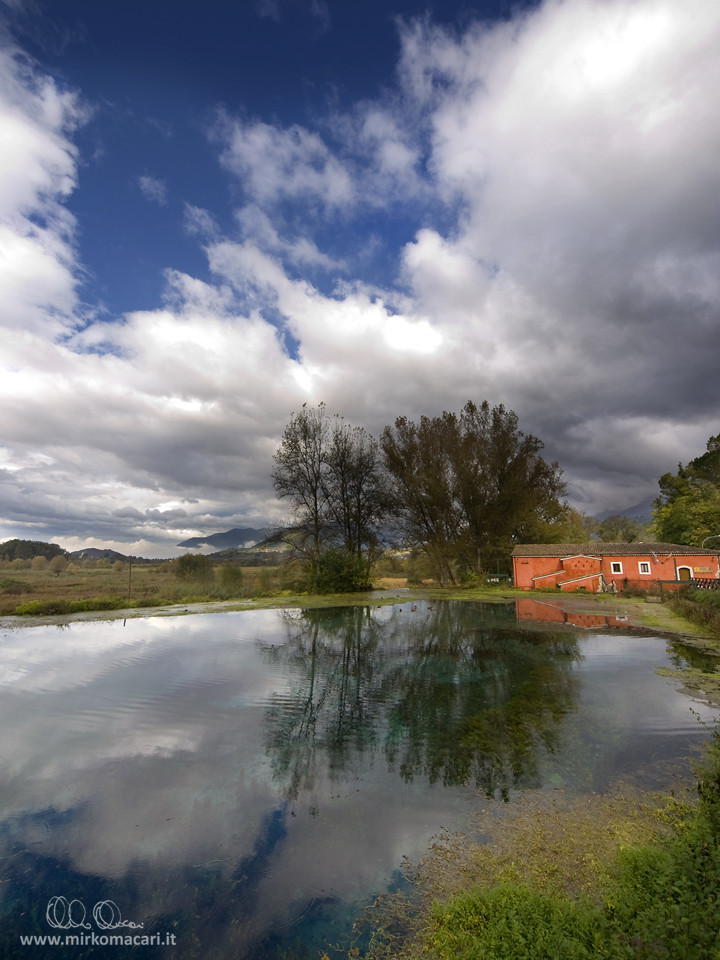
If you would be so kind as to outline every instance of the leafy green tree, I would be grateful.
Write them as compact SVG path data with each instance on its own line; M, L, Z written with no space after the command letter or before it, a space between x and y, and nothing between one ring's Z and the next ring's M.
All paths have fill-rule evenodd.
M688 469L698 480L708 482L712 484L716 487L720 488L720 434L708 439L706 446L706 453L696 458L688 464Z
M397 488L396 511L406 544L424 549L442 586L457 582L470 572L480 573L500 558L508 558L515 542L542 542L550 526L561 519L566 508L561 499L567 490L558 463L549 464L539 455L544 446L540 440L519 430L517 414L501 405L491 408L486 400L479 406L469 401L459 415L446 412L435 418L422 417L418 425L402 417L384 429L381 441L387 469Z
M445 414L440 418L431 419L423 415L418 425L404 417L396 419L394 428L386 427L380 440L386 468L395 485L395 502L394 517L404 541L409 545L423 550L427 555L436 578L444 587L456 581L453 566L462 527L462 518L460 506L454 494L453 462L450 449L456 438L452 415Z
M659 498L655 503L653 528L659 540L675 543L699 546L715 533L720 534L720 488L707 482L693 482L688 485L684 493L670 501L664 502Z
M486 400L479 407L468 401L457 421L459 434L453 464L459 499L473 555L472 564L478 573L483 570L491 559L509 554L514 543L538 541L546 525L560 518L563 508L561 497L567 492L558 463L549 464L539 455L544 446L539 439L519 430L517 415L502 405L491 408Z
M213 570L210 559L206 556L201 554L190 554L188 553L176 558L172 562L173 571L178 579L189 581L190 580L208 580L212 578L213 574Z
M689 462L686 466L679 464L677 474L665 473L659 480L660 494L654 503L653 518L653 533L659 540L697 546L701 546L704 540L720 533L720 435L708 438L706 453Z
M11 539L0 544L0 559L11 561L15 559L24 559L31 560L36 556L44 556L49 560L56 556L68 556L67 552L56 543L16 539Z
M590 541L596 533L597 521L592 517L577 509L565 503L561 512L542 527L538 526L537 542L548 543L584 543Z
M596 533L600 540L607 543L630 543L640 540L646 531L643 525L638 519L617 515L612 515L598 524L596 528Z
M68 562L65 556L61 555L54 555L50 561L47 568L48 570L58 576L65 571L68 565Z

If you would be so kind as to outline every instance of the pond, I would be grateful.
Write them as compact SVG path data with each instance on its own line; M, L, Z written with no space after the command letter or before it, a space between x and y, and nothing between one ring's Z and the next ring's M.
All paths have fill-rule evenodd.
M419 859L437 832L462 828L482 796L513 802L526 789L601 791L620 777L648 786L664 786L706 736L716 712L681 693L678 681L656 673L656 667L686 667L689 656L682 647L629 628L573 624L525 605L419 601L397 605L308 610L260 610L187 617L160 617L2 630L0 641L0 953L3 958L113 956L274 960L317 956L328 943L348 944L353 921L368 900L398 883L403 858ZM51 950L41 938L58 937Z

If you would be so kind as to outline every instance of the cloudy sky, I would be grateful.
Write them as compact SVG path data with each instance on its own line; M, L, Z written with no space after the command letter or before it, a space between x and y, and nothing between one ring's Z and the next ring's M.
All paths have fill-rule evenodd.
M104 545L143 556L173 556L178 540L240 526L280 522L286 514L269 481L272 455L292 411L319 401L375 434L396 418L458 409L469 399L508 405L564 469L573 505L589 513L623 510L656 493L658 476L704 451L706 438L720 431L720 4L715 0L550 0L545 2L369 0L152 0L0 0L0 536L57 541L69 549Z

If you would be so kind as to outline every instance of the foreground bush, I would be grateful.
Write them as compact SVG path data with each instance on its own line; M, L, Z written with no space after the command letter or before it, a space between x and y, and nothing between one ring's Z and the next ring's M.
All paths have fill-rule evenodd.
M498 960L590 960L614 956L608 941L608 933L601 911L590 906L582 908L567 898L546 896L521 885L505 884L489 890L475 890L455 897L448 905L435 907L432 916L432 933L429 939L435 957L457 960L477 960L483 958Z

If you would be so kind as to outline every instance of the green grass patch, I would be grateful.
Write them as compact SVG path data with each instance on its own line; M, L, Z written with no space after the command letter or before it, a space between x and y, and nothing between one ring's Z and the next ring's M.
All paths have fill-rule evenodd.
M140 601L114 596L107 597L95 597L80 599L58 598L46 600L34 600L17 605L15 609L16 615L21 616L59 615L86 612L128 609L140 606ZM148 605L148 601L144 601L142 605Z
M671 595L668 602L672 609L699 626L713 637L720 639L720 591L713 590L683 589Z
M589 960L613 956L602 912L591 905L582 907L565 897L543 895L525 886L514 884L503 884L490 890L477 888L455 897L447 904L434 906L430 919L430 931L426 936L426 945L438 960L477 960L482 957L497 960Z

